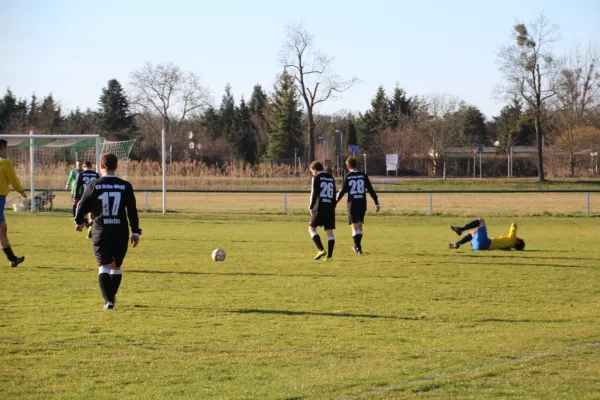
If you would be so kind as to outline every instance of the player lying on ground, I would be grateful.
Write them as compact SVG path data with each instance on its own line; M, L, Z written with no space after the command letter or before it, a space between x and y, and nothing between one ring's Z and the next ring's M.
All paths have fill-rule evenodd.
M342 199L345 193L348 193L348 199L347 203L348 213L348 221L352 228L352 235L354 243L353 250L358 255L362 254L362 247L361 243L363 235L363 227L364 219L367 208L366 193L368 192L372 198L376 206L376 212L380 211L380 206L377 195L371 184L367 174L359 171L357 161L353 156L346 160L346 166L349 172L345 177L342 188L337 195L336 204Z
M468 223L462 227L454 226L450 225L451 230L460 236L465 231L472 229L472 231L456 242L452 242L448 244L449 248L454 249L458 249L462 245L471 242L472 250L509 250L514 249L519 250L523 250L525 246L524 240L516 236L517 231L517 227L516 223L512 223L508 235L497 236L490 239L487 234L487 230L484 219L480 218Z

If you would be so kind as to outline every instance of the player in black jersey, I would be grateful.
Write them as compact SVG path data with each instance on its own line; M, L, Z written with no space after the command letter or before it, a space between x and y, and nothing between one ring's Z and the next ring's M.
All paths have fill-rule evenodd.
M138 245L141 232L134 193L132 185L128 182L115 176L118 161L114 154L107 153L102 155L100 162L102 177L88 184L77 207L75 221L77 231L82 231L85 216L91 212L94 220L92 234L93 250L99 266L99 284L105 303L104 309L112 309L115 303L115 299L122 277L121 267L127 251L129 239L129 224L131 228L131 242L134 248Z
M77 174L75 182L74 195L73 200L75 207L78 203L87 185L100 177L98 173L92 170L92 163L89 161L85 161L83 164L83 170ZM87 237L91 239L92 227L92 221L86 218L84 221L84 225L87 225L88 229L88 233Z
M315 161L310 164L310 170L313 176L312 183L312 188L309 207L311 218L309 225L309 232L318 250L315 260L325 257L325 261L330 261L332 258L335 242L333 231L335 228L335 194L336 190L334 178L329 174L325 172L322 163ZM320 237L316 230L318 226L323 226L328 237L328 248L326 252Z
M337 195L336 204L343 198L344 194L348 193L348 220L352 227L352 234L354 242L353 250L357 254L362 254L361 240L363 235L362 230L364 221L364 217L367 209L366 193L368 192L375 202L376 208L376 212L380 211L380 206L377 195L371 184L367 175L357 169L357 160L351 157L346 160L346 166L349 171L344 180L342 188Z

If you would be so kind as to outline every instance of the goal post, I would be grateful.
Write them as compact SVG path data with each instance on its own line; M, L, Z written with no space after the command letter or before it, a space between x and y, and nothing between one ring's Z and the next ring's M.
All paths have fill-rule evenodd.
M41 199L54 198L53 191L64 189L67 177L77 161L89 161L95 164L96 171L100 172L99 160L102 153L109 152L114 153L119 160L119 175L125 177L127 173L127 166L130 152L136 140L116 142L104 140L100 135L57 135L35 134L32 130L29 135L0 135L0 138L7 140L8 146L8 156L13 162L17 175L21 178L25 189L29 185L30 199L25 207L33 212L40 208ZM36 195L36 190L42 192ZM29 178L27 183L25 176Z

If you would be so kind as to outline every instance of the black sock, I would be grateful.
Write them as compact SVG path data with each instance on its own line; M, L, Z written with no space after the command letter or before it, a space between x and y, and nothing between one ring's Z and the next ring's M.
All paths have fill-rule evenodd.
M75 218L77 206L77 204L74 204L72 208L72 213L74 218Z
M355 234L353 237L354 245L356 249L360 249L360 245L359 234Z
M116 294L117 294L122 278L122 274L120 273L118 274L110 274L110 278L112 286L112 292L113 296L111 301L114 303Z
M112 287L111 278L109 273L103 273L98 273L99 285L105 304L108 302L112 302L114 296L112 291Z
M480 220L476 219L478 220L474 220L468 223L464 226L459 228L462 232L463 231L476 228L479 227L480 223Z
M314 242L319 251L323 251L324 249L320 236L317 234L312 236L312 239Z
M6 248L3 248L4 253L5 251L6 256L9 261L13 261L17 259L17 258L14 254L10 246Z
M328 252L327 257L330 258L332 257L335 244L335 239L333 238L329 238L328 241Z
M359 232L355 237L355 242L357 242L357 247L361 252L362 250L362 248L361 243L363 235L361 231L360 234Z
M472 240L472 236L470 233L462 237L459 241L455 242L460 245L462 245L471 241Z

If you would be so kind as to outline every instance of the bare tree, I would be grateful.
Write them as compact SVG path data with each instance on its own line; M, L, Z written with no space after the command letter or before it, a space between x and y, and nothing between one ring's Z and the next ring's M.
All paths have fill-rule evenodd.
M436 175L441 173L445 168L448 151L450 147L459 146L465 144L460 141L459 128L459 119L458 110L465 104L458 97L450 95L440 94L433 94L426 97L425 102L427 109L428 118L423 118L420 125L420 129L428 140L430 145L430 152L433 157Z
M544 132L541 125L549 119L545 113L548 100L556 95L556 78L558 70L558 66L553 57L551 46L560 38L558 25L551 24L545 15L541 14L530 25L516 24L513 28L513 38L517 44L502 47L498 54L500 69L504 76L504 83L498 86L495 95L508 101L517 96L525 101L528 107L533 111L535 124L538 155L538 174L540 182L545 180L543 165L543 148Z
M555 121L560 129L560 134L557 139L557 144L569 154L569 166L570 176L574 176L575 164L575 152L580 150L577 145L583 143L579 140L578 129L586 125L588 113L600 104L600 73L598 69L598 63L600 59L600 46L591 42L583 55L578 47L561 61L561 68L557 83L557 94L555 103L557 110Z
M358 80L354 77L348 80L344 80L332 72L331 65L334 57L326 55L314 48L313 38L300 23L287 25L286 39L280 53L280 63L294 78L295 85L302 97L306 106L308 121L308 159L315 160L315 133L316 123L314 113L315 106L328 100L338 94L350 89Z
M158 127L152 123L152 119L159 115L162 120L162 127L167 132L175 126L175 133L179 133L183 126L183 121L209 104L210 98L208 89L201 85L199 76L192 72L181 71L179 67L172 63L154 65L148 62L141 68L131 73L130 94L132 108L151 126L156 133Z

